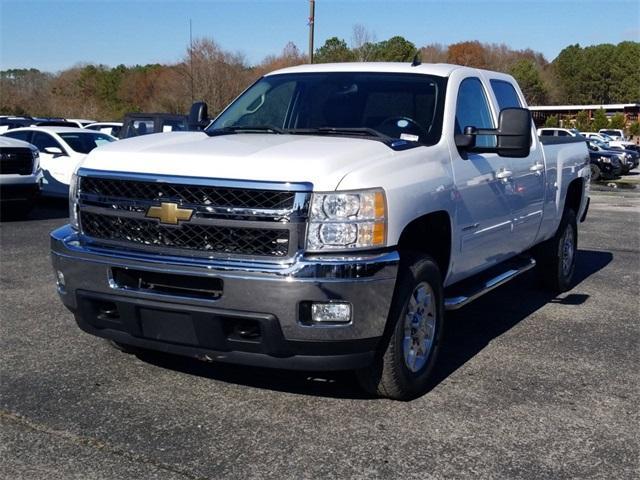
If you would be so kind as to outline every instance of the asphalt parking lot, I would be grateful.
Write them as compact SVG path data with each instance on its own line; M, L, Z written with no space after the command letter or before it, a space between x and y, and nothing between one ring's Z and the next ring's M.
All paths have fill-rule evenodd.
M42 204L28 220L0 224L1 394L0 423L1 478L153 479L258 478L640 478L639 398L640 394L640 192L594 192L587 222L581 225L577 277L573 290L556 298L536 290L534 274L525 275L447 318L447 339L432 390L420 399L405 403L368 398L357 389L350 373L322 375L208 364L167 356L130 356L110 348L104 341L82 333L57 298L48 253L48 231L65 222L66 204Z

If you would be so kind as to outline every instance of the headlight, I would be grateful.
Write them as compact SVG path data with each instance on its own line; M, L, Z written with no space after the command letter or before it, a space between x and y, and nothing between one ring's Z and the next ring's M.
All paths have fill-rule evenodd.
M608 157L601 156L600 158L599 156L599 161L603 163L611 163L611 159Z
M32 151L33 165L33 173L37 172L40 166L39 151L38 149L33 149Z
M386 201L384 192L381 188L372 190L326 193L314 193L312 197L310 218L307 236L307 251L313 251L364 249L382 247L386 242Z
M72 228L79 231L78 206L79 180L77 175L74 173L71 178L69 189L69 221Z

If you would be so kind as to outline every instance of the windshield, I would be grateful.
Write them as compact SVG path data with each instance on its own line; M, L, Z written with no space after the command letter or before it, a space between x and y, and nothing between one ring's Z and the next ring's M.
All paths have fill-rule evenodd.
M236 100L208 127L207 132L211 134L221 129L248 129L259 127L264 131L268 129L273 133L336 134L360 133L373 137L399 138L430 145L439 141L442 128L442 114L446 82L446 78L416 74L345 72L286 74L263 77Z
M90 132L69 132L67 133L58 133L59 136L68 144L70 148L76 152L86 154L95 148L106 143L115 141L115 138L105 134Z

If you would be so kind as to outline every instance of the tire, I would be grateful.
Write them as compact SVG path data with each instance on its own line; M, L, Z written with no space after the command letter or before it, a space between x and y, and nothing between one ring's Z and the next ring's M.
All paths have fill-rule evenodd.
M555 236L539 245L534 251L534 255L538 264L538 272L543 288L554 293L563 293L571 288L574 275L578 242L578 235L576 214L572 209L566 208Z
M594 164L590 164L591 176L591 181L596 181L600 179L601 177L601 172L600 168L596 165Z
M359 383L370 394L398 400L409 400L425 393L428 388L429 379L437 358L443 333L444 313L442 278L436 262L429 256L411 254L404 255L399 269L396 287L385 331L374 362L368 367L356 372ZM416 313L411 317L407 316L412 309Z
M138 354L143 352L143 349L130 345L129 345L109 339L106 339L106 341L110 346L119 351L128 354Z

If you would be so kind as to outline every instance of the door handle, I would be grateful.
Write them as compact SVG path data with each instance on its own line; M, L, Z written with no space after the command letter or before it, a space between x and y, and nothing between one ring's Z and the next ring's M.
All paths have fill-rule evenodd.
M541 163L537 163L532 166L531 166L529 170L538 174L540 174L544 169L544 165Z
M496 173L496 178L502 180L506 182L512 177L513 173L512 171L507 170L503 168L504 169L502 169Z

